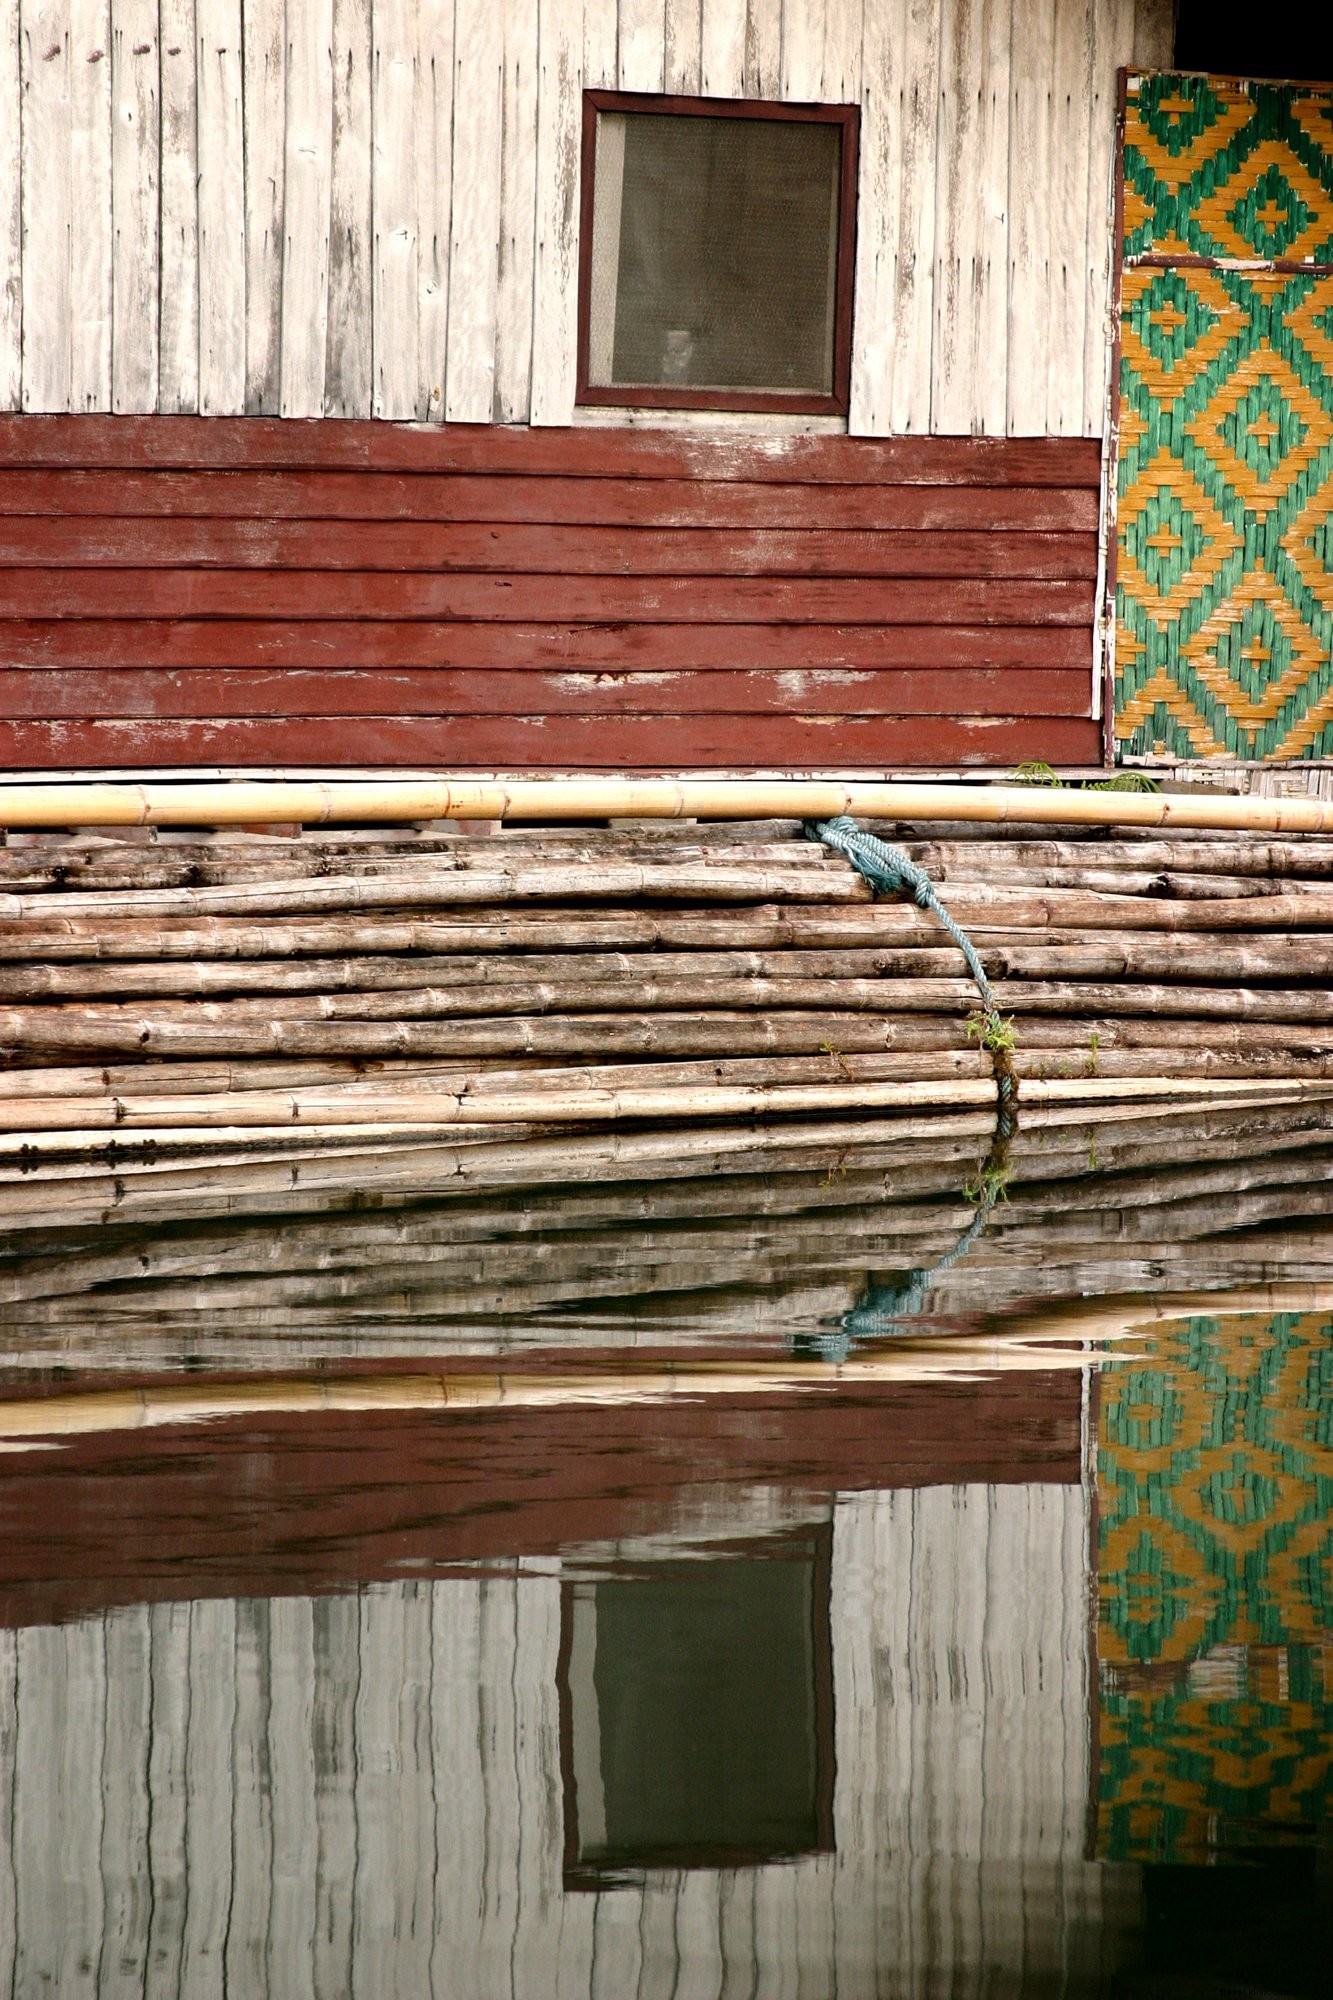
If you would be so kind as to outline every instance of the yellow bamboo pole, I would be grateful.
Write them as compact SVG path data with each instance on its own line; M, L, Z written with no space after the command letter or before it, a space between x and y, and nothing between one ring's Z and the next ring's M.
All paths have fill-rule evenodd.
M16 783L0 786L0 827L15 829L150 825L199 826L354 823L460 819L550 822L591 818L827 818L846 813L860 818L1314 833L1333 832L1333 803L1310 798L1124 793L977 783L927 783L799 779L571 777L548 779L489 779L184 782L82 782Z

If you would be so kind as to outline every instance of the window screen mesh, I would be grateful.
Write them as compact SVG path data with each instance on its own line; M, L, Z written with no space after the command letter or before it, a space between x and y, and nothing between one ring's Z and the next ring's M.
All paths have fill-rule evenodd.
M832 123L604 111L598 118L594 200L589 358L589 383L832 394L841 129Z

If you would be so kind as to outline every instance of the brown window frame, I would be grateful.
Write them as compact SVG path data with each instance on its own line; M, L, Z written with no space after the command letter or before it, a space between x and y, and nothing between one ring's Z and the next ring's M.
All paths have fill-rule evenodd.
M811 105L749 99L731 100L586 89L583 95L576 400L579 405L846 416L849 412L860 112L857 105ZM841 127L841 167L834 293L833 393L690 388L666 385L592 384L589 380L593 214L597 118L599 113L620 111L691 117L740 118L789 123L826 123Z

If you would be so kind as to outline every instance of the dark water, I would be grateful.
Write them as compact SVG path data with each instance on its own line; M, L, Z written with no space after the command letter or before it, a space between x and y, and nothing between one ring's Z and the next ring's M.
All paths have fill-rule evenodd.
M1326 1994L1330 1978L1330 1761L1333 1721L1333 1114L1324 1106L1031 1122L998 1153L982 1119L715 1136L700 1153L652 1134L317 1160L262 1159L0 1186L0 1995L549 1996L1144 1996Z

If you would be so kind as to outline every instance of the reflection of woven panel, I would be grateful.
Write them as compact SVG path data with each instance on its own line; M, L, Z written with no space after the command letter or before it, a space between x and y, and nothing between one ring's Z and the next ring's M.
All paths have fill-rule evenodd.
M1333 1324L1315 1314L1304 1318L1189 1320L1162 1328L1135 1363L1109 1369L1102 1378L1098 1460L1099 1854L1114 1859L1199 1859L1219 1847L1311 1835L1333 1804Z
M1140 79L1128 102L1125 146L1117 552L1116 733L1121 750L1136 755L1281 759L1333 754L1333 276L1253 267L1274 260L1333 261L1333 97L1276 86L1238 86L1170 76ZM1246 271L1139 261L1144 258L1245 259Z

